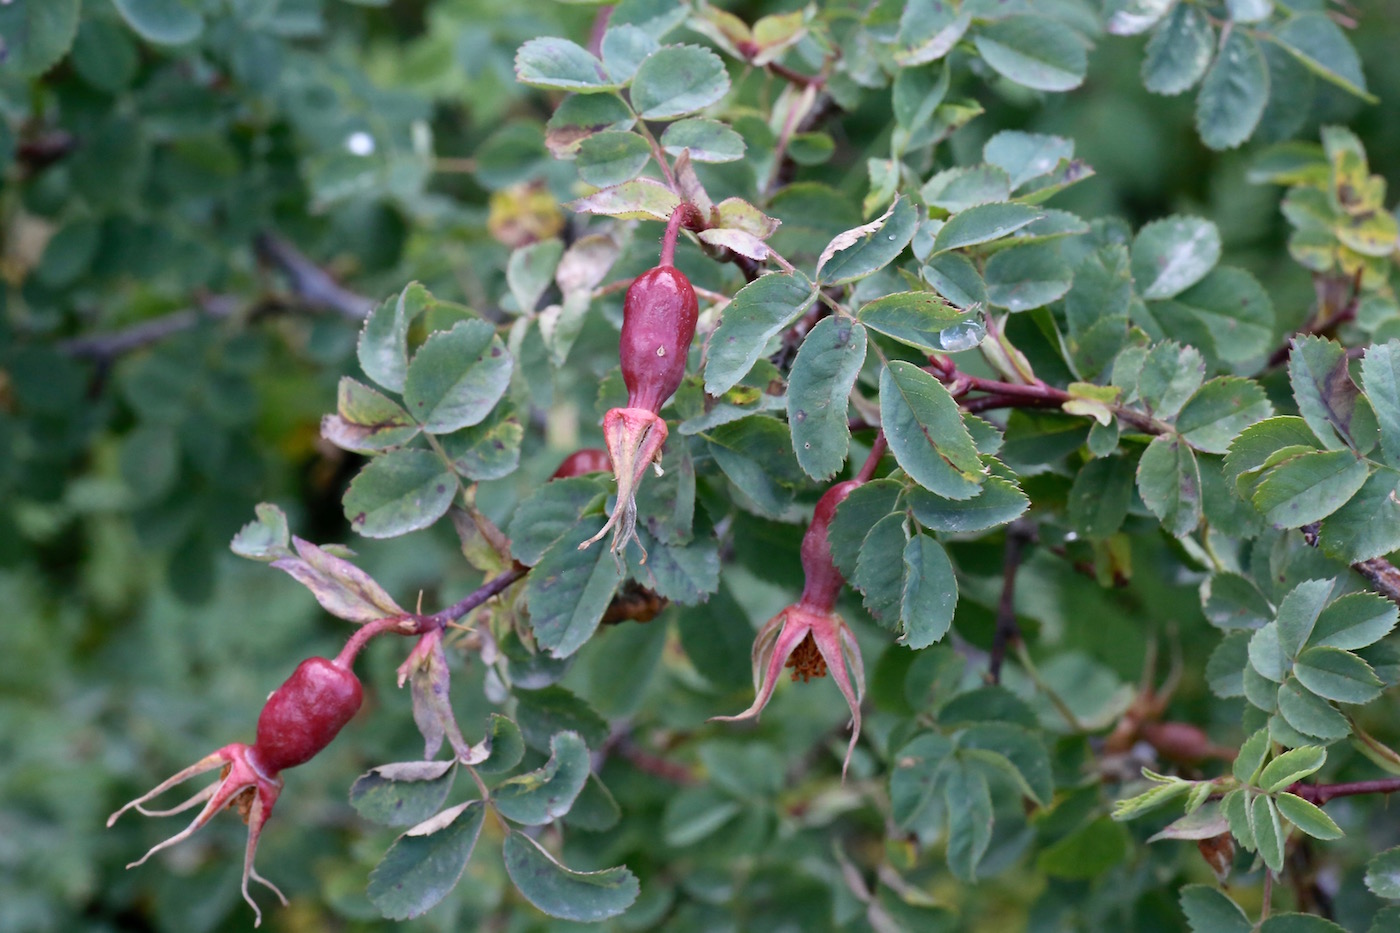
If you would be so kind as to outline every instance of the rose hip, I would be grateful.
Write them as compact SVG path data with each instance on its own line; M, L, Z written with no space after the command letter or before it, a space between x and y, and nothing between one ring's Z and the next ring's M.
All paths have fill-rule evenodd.
M648 464L655 463L658 471L662 448L669 430L658 412L684 379L688 350L693 339L698 315L698 299L687 277L673 266L674 250L680 227L695 209L683 203L674 210L668 223L658 266L637 277L626 293L619 353L621 369L629 395L627 407L611 409L604 417L603 428L618 487L614 512L599 533L579 546L586 548L614 529L611 551L618 555L636 535L636 492Z
M806 580L801 598L768 621L757 635L752 652L756 697L752 705L739 715L712 717L723 722L758 718L771 697L784 667L792 668L792 679L806 681L830 673L850 709L852 733L843 765L843 779L861 730L860 702L864 692L863 664L858 644L843 619L835 611L835 604L845 582L832 560L828 532L838 506L864 480L854 479L832 485L819 500L800 550Z
M126 810L133 809L147 816L172 815L205 804L186 829L153 847L128 869L144 863L154 853L189 838L223 808L237 805L249 828L242 883L242 895L255 910L255 926L260 925L261 912L247 889L251 879L271 889L285 905L288 901L279 889L257 873L253 865L258 839L284 784L279 772L308 761L328 745L360 708L363 688L347 663L312 657L302 662L285 682L269 696L259 717L255 744L230 743L163 782L148 793L126 804L107 819L109 828ZM219 780L182 803L168 810L148 810L143 804L191 778L216 769L223 769Z

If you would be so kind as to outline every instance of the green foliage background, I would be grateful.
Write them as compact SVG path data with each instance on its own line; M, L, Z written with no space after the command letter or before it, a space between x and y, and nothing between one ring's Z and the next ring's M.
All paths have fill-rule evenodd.
M239 930L249 923L237 889L242 826L226 815L193 841L135 872L121 868L165 834L148 822L103 823L121 801L228 740L248 739L261 702L302 656L335 652L349 631L290 579L228 554L228 543L262 500L280 504L303 539L346 542L399 604L440 608L479 583L446 522L398 542L353 536L340 501L361 460L319 439L342 375L357 375L357 294L379 301L417 280L443 302L427 309L422 334L511 303L506 242L536 223L549 235L576 218L558 205L579 195L576 166L550 157L542 132L559 98L517 83L512 63L522 42L545 35L587 41L594 8L542 0L116 0L22 0L0 8L7 58L0 68L0 614L0 930ZM719 593L701 607L673 607L652 623L606 628L583 648L561 683L630 735L640 754L672 760L694 783L684 787L613 754L601 774L624 813L615 830L567 835L571 865L590 869L625 863L642 878L642 898L614 929L867 929L868 915L841 872L861 871L898 929L1181 930L1178 887L1210 878L1191 843L1142 843L1166 822L1117 824L1106 815L1117 792L1081 780L1098 747L1085 737L1050 736L1057 804L1032 824L1003 798L977 887L963 885L907 831L883 832L888 778L872 750L857 756L850 785L838 783L844 705L827 682L783 689L755 732L705 724L748 703L750 632L800 592L799 526L736 513ZM1068 137L1095 176L1057 196L1053 206L1090 220L1118 216L1134 229L1172 214L1206 217L1220 232L1222 263L1248 270L1264 285L1275 311L1269 347L1305 323L1315 300L1312 276L1289 255L1281 188L1248 177L1264 145L1344 124L1363 142L1371 170L1400 191L1400 9L1387 0L1362 0L1351 33L1375 105L1311 77L1271 105L1244 148L1212 151L1198 133L1195 96L1156 97L1141 85L1145 37L1097 36L1082 88L1044 95L1000 78L967 52L954 91L986 109L937 150L938 167L977 164L992 134L1008 128ZM1154 634L1179 633L1186 676L1168 712L1238 746L1243 704L1211 695L1205 665L1219 639L1202 614L1197 561L1136 503L1119 552L1067 542L1068 559L1036 547L1021 572L1016 609L1045 677L1088 714L1131 692ZM292 907L267 914L273 930L389 928L365 894L366 878L399 832L363 822L345 801L348 784L371 766L417 757L420 738L394 675L403 647L376 642L362 662L366 709L328 751L294 773L260 851L261 871L293 896ZM599 444L597 387L615 364L617 293L588 316L566 367L511 391L521 442L520 470L479 484L476 505L501 527L571 449ZM830 160L817 137L798 177L840 191L844 216L788 216L773 245L811 262L831 235L863 221L870 159L890 157L891 95L879 89L832 118ZM952 649L896 649L850 591L842 605L866 649L871 734L882 747L949 677ZM1400 842L1380 798L1354 798L1328 810L1348 833L1341 843L1312 843L1334 886L1337 922L1364 931L1383 903L1362 882L1369 857ZM446 903L404 929L569 929L528 907L506 879L491 830ZM950 544L963 590L953 627L976 652L989 647L1003 554L1000 535ZM456 718L475 740L497 694L476 661L454 667ZM185 311L197 322L145 347L106 355L83 341ZM300 250L354 291L326 294L258 241L267 232ZM699 286L732 295L743 279L686 244L679 261ZM631 276L654 263L653 223L641 226L607 278ZM1399 337L1394 315L1379 306L1341 335L1349 346ZM1364 707L1361 722L1383 742L1398 739L1393 694ZM1342 744L1328 761L1330 781L1376 776L1366 759ZM1035 505L1063 512L1065 488L1027 474L1025 487ZM763 79L726 60L740 96L757 108ZM798 6L776 2L725 5L747 22ZM1278 411L1293 411L1285 372L1261 378ZM1053 15L1098 22L1098 4L1061 0ZM720 165L706 182L723 191L751 180ZM1116 589L1071 569L1075 561L1131 582ZM1233 893L1257 916L1258 873ZM550 348L538 340L523 350L540 373ZM910 889L957 909L943 916ZM864 4L829 4L854 17ZM682 28L667 41L702 41Z

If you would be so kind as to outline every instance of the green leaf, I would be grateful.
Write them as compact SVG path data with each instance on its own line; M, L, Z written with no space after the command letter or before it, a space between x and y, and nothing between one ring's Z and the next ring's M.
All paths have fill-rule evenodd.
M603 189L564 205L578 213L588 213L624 219L647 219L667 221L680 202L679 198L669 187L651 178L642 177Z
M946 96L950 80L950 69L944 66L930 68L910 67L900 69L894 80L892 94L892 105L897 125L908 133L913 134L924 128Z
M1300 797L1290 793L1279 793L1274 800L1281 816L1298 827L1301 831L1314 838L1328 840L1340 839L1344 834L1334 821L1320 808Z
M1215 573L1201 585L1201 608L1210 623L1219 629L1255 629L1274 618L1274 610L1253 582L1237 573Z
M1375 470L1349 502L1326 519L1319 534L1319 549L1328 556L1346 563L1354 563L1378 557L1400 548L1400 476L1396 471L1382 467Z
M719 101L729 91L730 79L722 61L713 51L698 46L679 45L662 47L647 57L636 71L630 92L633 108L643 120L669 120L699 111Z
M983 146L983 157L987 163L1002 168L1009 177L1011 190L1015 191L1030 181L1053 172L1062 161L1073 159L1074 145L1072 140L1063 137L1012 130L1004 130L994 134Z
M641 28L631 24L621 24L607 29L600 44L600 53L607 73L615 82L626 83L631 81L642 61L659 47L657 40Z
M492 790L492 801L503 816L515 822L533 826L545 825L567 814L589 777L590 763L588 748L579 735L573 732L561 732L550 738L550 759L541 768L509 779Z
M1348 450L1304 452L1286 460L1269 470L1254 492L1252 502L1269 522L1281 528L1296 528L1321 519L1336 511L1361 489L1368 477L1369 464Z
M483 422L448 435L439 435L438 439L454 470L471 480L484 481L502 478L517 470L525 430L507 404L493 410Z
M904 68L925 64L944 57L961 39L971 23L971 14L954 9L951 5L933 0L912 0L903 4L894 54L895 62Z
M1368 864L1365 879L1366 887L1378 896L1390 899L1400 899L1400 846L1380 853L1371 858Z
M431 525L445 514L457 491L457 480L436 455L428 451L401 449L392 451L369 462L352 481L343 500L344 514L356 532L368 538L385 538L399 536Z
M1195 346L1181 346L1173 340L1153 346L1144 359L1137 378L1138 394L1155 416L1171 417L1177 414L1200 386L1205 375L1205 361Z
M538 563L545 550L567 532L576 526L584 509L605 493L605 484L595 477L570 477L550 481L517 506L509 528L513 557L530 566Z
M1221 809L1226 816L1231 833L1243 848L1251 852L1255 851L1256 847L1249 804L1250 798L1245 790L1238 788L1226 793L1221 802Z
M1162 435L1155 438L1145 451L1138 464L1137 477L1140 496L1147 507L1169 533L1178 538L1196 529L1201 517L1201 482L1195 455L1187 444L1177 435Z
M180 0L113 0L114 5L134 31L150 42L165 45L181 45L194 41L203 33L204 20L196 5Z
M1227 633L1208 660L1205 672L1207 682L1212 692L1222 698L1244 696L1243 673L1248 664L1247 648L1250 637L1248 631L1233 631Z
M986 287L975 265L966 257L957 253L948 253L929 257L928 263L922 267L921 275L937 292L958 308L966 310L987 303Z
M621 819L621 808L613 794L602 782L596 774L590 774L582 790L576 799L565 821L568 826L592 832L605 832L615 827Z
M1376 443L1377 417L1350 377L1345 349L1337 343L1322 337L1305 335L1294 338L1288 364L1290 382L1301 415L1324 445L1335 449L1346 445L1363 454Z
M828 530L828 536L835 565L847 579L853 579L857 561L865 538L876 522L895 510L896 503L905 486L892 480L874 480L854 489L838 507L836 514ZM899 546L902 552L902 540Z
M530 611L530 621L538 644L556 658L564 658L573 654L593 635L621 579L617 562L601 541L582 551L578 547L600 529L602 520L582 521L546 549L527 579L525 595Z
M520 727L513 721L505 716L494 713L489 717L489 723L483 743L489 750L488 758L475 766L477 771L485 775L501 774L511 771L520 763L525 751L525 743Z
M1202 83L1196 106L1196 126L1203 142L1210 148L1218 150L1235 148L1251 136L1261 117L1268 99L1268 73L1265 61L1257 42L1246 29L1234 29L1229 35Z
M958 880L968 883L975 881L977 868L991 841L993 814L989 787L985 777L977 770L965 763L955 762L949 768L943 784L944 803L948 816L948 835L947 858L949 869Z
M519 662L512 664L516 677L512 692L517 702L518 730L526 745L540 752L548 751L555 735L566 730L578 733L588 745L599 749L609 736L608 723L585 700L558 684L551 684L541 689L524 689L519 677ZM554 663L552 678L560 677L565 666Z
M1040 307L1064 296L1072 284L1073 274L1069 264L1063 259L1058 242L1048 241L1003 249L991 256L984 267L988 302L1016 313Z
M564 159L573 158L584 140L595 133L607 130L629 130L635 125L635 117L620 98L612 94L575 94L567 97L560 103L546 125L545 145L555 158Z
M1077 533L1090 540L1099 541L1107 539L1118 531L1126 517L1132 498L1134 473L1129 461L1121 457L1108 457L1089 461L1080 469L1069 492L1068 515L1070 523Z
M952 741L940 733L924 732L903 746L893 758L889 776L891 814L897 825L906 828L915 822L932 800L947 771L954 748Z
M1218 377L1205 383L1182 408L1176 419L1176 427L1184 439L1198 450L1211 453L1225 454L1233 438L1247 427L1272 415L1274 410L1261 386L1251 380L1237 377Z
M609 77L601 61L579 45L566 39L554 37L540 37L525 42L518 50L515 59L516 78L520 83L535 87L591 93L614 90L622 85Z
M1255 776L1261 769L1269 752L1269 742L1266 730L1260 729L1249 736L1241 746L1232 767L1232 775L1242 783L1252 783Z
M1256 672L1274 683L1282 683L1288 673L1292 660L1283 650L1279 640L1277 624L1272 621L1254 632L1249 642L1249 655L1252 669Z
M1374 593L1364 592L1342 596L1322 611L1307 641L1308 645L1351 650L1365 648L1389 634L1396 624L1398 610L1395 603Z
M491 325L481 320L460 321L450 331L434 333L419 349L407 371L404 388L404 400L408 411L429 433L447 433L482 422L509 387L513 361Z
M759 513L772 518L779 517L791 503L790 487L802 480L803 474L793 454L791 436L785 425L776 418L755 415L720 426L705 434L710 455L736 488Z
M1191 4L1178 3L1154 31L1147 44L1142 70L1143 85L1151 92L1164 95L1180 94L1196 84L1205 73L1210 64L1215 44L1215 34L1204 11Z
M270 503L260 503L255 506L256 519L244 525L231 542L230 549L239 556L254 560L270 561L290 554L290 536L286 514L277 506Z
M1127 860L1129 841L1125 830L1108 817L1099 817L1042 849L1035 862L1038 869L1054 879L1087 880L1100 877Z
M479 801L470 801L444 811L409 830L397 839L371 874L367 894L386 919L403 920L422 915L444 898L456 885L471 855L483 824L485 807Z
M910 346L928 351L949 350L949 332L975 320L975 316L953 307L934 293L925 291L892 293L867 303L860 308L858 318L865 326Z
M419 283L411 283L397 296L387 300L372 312L367 319L357 345L358 359L366 375L381 386L395 392L402 392L408 367L407 338L409 326L433 301L432 296Z
M1276 703L1279 712L1287 723L1301 734L1327 742L1339 741L1350 733L1350 727L1345 717L1324 700L1301 686L1297 680L1290 678L1278 688Z
M966 208L950 218L935 236L933 249L936 253L965 248L999 239L1019 230L1042 216L1042 212L1036 208L1026 205L1014 203L989 203Z
M1087 55L1084 42L1073 30L1056 20L1032 15L1018 15L982 26L974 38L976 48L988 65L1003 76L1018 84L1038 90L1057 92L1071 90L1083 82L1087 66Z
M1226 895L1215 888L1200 884L1190 884L1180 889L1179 901L1192 933L1251 933L1253 925L1243 910Z
M602 131L589 136L582 141L577 151L576 160L580 177L584 182L599 187L617 185L635 178L645 168L651 157L651 151L646 141L637 133L621 131Z
M516 249L511 254L506 267L506 279L519 311L527 314L536 310L540 299L552 282L564 251L564 245L559 239L551 238Z
M946 388L931 375L905 361L891 361L882 372L880 398L881 420L890 448L902 468L924 488L950 499L970 499L978 493L984 473L979 455L954 401Z
M971 499L953 500L935 494L920 487L909 489L908 504L918 522L929 530L950 533L974 533L988 530L1015 520L1029 508L1029 499L1015 483L997 476L990 476L982 483L979 493Z
M743 803L734 799L719 789L710 786L686 787L670 797L666 804L661 823L662 837L666 845L675 848L689 847L711 836L722 828L743 810Z
M663 149L670 155L677 156L686 151L693 162L721 163L739 160L744 156L746 145L742 136L723 123L703 118L688 118L669 124L661 135L660 141Z
M1261 771L1255 785L1270 793L1279 791L1319 770L1326 762L1327 754L1325 749L1317 746L1303 746L1285 752L1272 759Z
M1233 441L1224 462L1226 478L1237 480L1242 475L1263 467L1278 451L1292 447L1303 447L1320 448L1316 438L1302 418L1294 416L1279 416L1264 420L1246 429Z
M1148 223L1137 233L1131 248L1133 278L1142 297L1149 300L1172 298L1203 279L1219 260L1221 248L1220 236L1214 224L1204 219L1179 215Z
M1203 328L1209 336L1208 348L1218 359L1232 363L1242 363L1256 359L1269 349L1273 340L1274 312L1268 293L1250 273L1233 267L1217 266L1197 283L1169 300L1153 307L1154 311L1160 309L1161 320L1179 319L1183 325L1196 324L1189 330L1172 331L1188 341Z
M1064 306L1072 362L1085 380L1094 379L1111 364L1127 340L1130 304L1133 297L1133 286L1126 249L1120 244L1113 244L1094 251L1083 260L1075 274L1072 286L1065 297Z
M814 284L800 273L764 275L739 290L725 309L720 323L711 337L705 372L705 390L711 396L720 396L732 389L749 371L764 352L770 340L785 329L802 314L816 295Z
M1342 29L1322 12L1292 16L1272 37L1313 73L1370 103L1377 103L1377 98L1368 92L1364 74L1356 51Z
M350 790L350 802L361 817L372 822L389 826L409 826L421 823L438 811L451 788L455 775L455 760L407 762L385 765L370 770L355 781Z
M1050 760L1042 741L1033 729L1002 722L982 722L971 726L958 736L957 743L960 752L979 751L989 756L985 759L1011 775L1019 785L1023 794L1043 806L1049 806L1054 798L1054 779ZM944 713L940 712L940 720L945 719Z
M1335 584L1333 580L1307 580L1299 584L1282 599L1278 607L1277 624L1279 645L1285 656L1291 660L1297 657L1303 646L1308 643L1319 616L1331 595Z
M321 436L343 449L355 452L374 452L405 444L419 433L419 427L400 405L377 391L349 377L341 377L337 395L338 414L325 416L322 421Z
M1173 5L1169 0L1112 0L1104 6L1107 19L1105 25L1106 31L1111 34L1124 36L1141 34L1156 25Z
M916 651L943 639L950 628L958 596L958 589L952 565L942 546L932 536L913 534L903 550L904 575L901 616L903 623L903 641Z
M582 922L596 922L620 915L636 901L640 888L636 876L623 866L593 872L575 872L563 866L538 843L519 832L511 832L503 842L503 856L507 873L521 894L532 904L551 917Z
M907 550L908 538L904 526L905 519L901 513L892 513L881 519L869 529L857 558L855 571L849 582L864 595L864 604L874 617L894 629L900 617L904 595L905 567L903 557Z
M1270 870L1277 872L1282 871L1286 838L1273 800L1266 796L1260 796L1255 798L1251 806L1251 821L1259 854Z
M919 222L918 212L909 198L900 197L894 202L886 215L871 222L840 233L826 246L818 260L817 273L821 285L838 285L852 282L868 276L885 267L903 252L912 238Z
M865 361L867 340L864 327L859 323L833 316L820 320L806 336L793 362L788 384L787 407L793 446L798 462L809 476L819 481L829 479L844 465L849 446L848 407L850 393Z
M1390 340L1384 344L1370 347L1363 358L1361 366L1363 384L1378 421L1381 447L1387 461L1393 466L1400 466L1400 340Z
M935 174L920 190L920 197L928 204L951 213L956 213L978 205L1006 201L1010 195L1010 180L1005 170L995 165L984 164L975 166L951 168Z
M1294 664L1293 671L1300 684L1317 695L1338 702L1353 704L1368 703L1380 694L1381 682L1369 665L1354 653L1331 647L1313 647L1304 651Z
M3 63L5 70L26 77L36 77L45 73L65 56L72 46L79 27L81 0L44 0L0 8L0 34L5 37L7 55Z

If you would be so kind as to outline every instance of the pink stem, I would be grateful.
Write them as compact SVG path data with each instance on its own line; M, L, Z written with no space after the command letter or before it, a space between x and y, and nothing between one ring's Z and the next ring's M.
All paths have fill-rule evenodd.
M663 239L659 266L674 266L674 252L681 225L690 210L690 205L682 201L673 211L668 221Z
M880 461L888 449L888 444L882 429L877 434L866 460L854 478L861 483L867 482L872 479Z

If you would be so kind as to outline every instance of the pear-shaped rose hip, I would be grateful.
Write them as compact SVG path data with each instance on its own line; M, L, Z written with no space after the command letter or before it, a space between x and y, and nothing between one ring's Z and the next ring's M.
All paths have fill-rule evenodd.
M612 549L616 555L635 537L636 510L635 493L649 463L659 463L668 428L658 412L684 379L688 351L694 336L698 313L697 296L687 277L672 264L680 227L695 209L683 203L674 210L666 228L659 265L637 277L626 292L619 354L622 373L629 397L627 407L611 409L604 417L603 428L618 487L615 511L599 533L579 547L586 548L614 529Z

